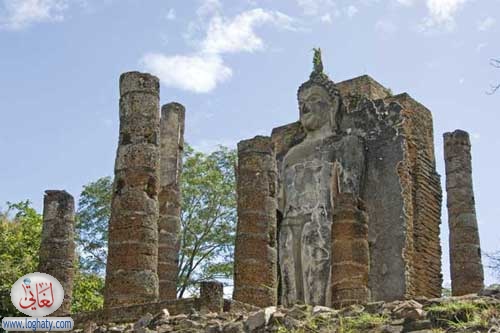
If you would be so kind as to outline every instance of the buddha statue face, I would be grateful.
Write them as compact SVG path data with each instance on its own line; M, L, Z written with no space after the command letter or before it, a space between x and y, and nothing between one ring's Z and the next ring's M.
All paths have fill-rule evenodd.
M320 129L327 125L332 129L336 128L335 117L338 107L338 100L332 99L326 90L321 85L313 85L306 88L299 92L298 101L299 99L300 121L306 132L312 132Z

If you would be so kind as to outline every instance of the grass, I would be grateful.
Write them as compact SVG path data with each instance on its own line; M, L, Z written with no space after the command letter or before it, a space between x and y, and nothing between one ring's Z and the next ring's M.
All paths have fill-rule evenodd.
M293 329L288 329L282 325L278 328L278 333L310 333L327 332L350 333L366 332L366 330L380 326L389 323L389 319L387 316L364 313L355 317L345 317L331 318L319 316L309 316L307 319L300 321L303 322L303 326Z
M485 302L463 301L446 303L438 305L431 306L426 309L428 316L434 327L445 328L449 328L457 330L461 330L473 328L488 328L492 319L500 317L500 306L487 305Z
M389 319L387 316L375 314L363 313L359 316L355 317L351 317L339 318L339 333L348 333L363 332L369 329L389 323Z

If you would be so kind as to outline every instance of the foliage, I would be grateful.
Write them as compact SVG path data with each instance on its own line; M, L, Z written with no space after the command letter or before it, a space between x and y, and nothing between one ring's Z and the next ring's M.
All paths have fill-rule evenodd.
M449 302L431 306L426 309L428 316L433 324L433 326L463 330L470 328L488 328L491 320L498 317L500 313L500 307L487 304L483 301L475 301L465 300L461 301Z
M179 261L178 290L178 296L182 297L187 291L194 293L198 281L209 279L230 279L232 275L233 264L232 260L236 220L236 199L234 166L236 162L236 153L223 147L208 155L198 152L187 146L185 150L183 171L181 180L182 200L181 229L181 247Z
M77 270L74 282L73 293L72 308L71 306L72 313L92 311L102 309L103 304L103 300L104 278L96 274L92 274L80 271Z
M198 281L206 279L230 279L232 275L232 261L236 216L236 203L234 166L236 159L235 152L223 147L210 154L196 152L186 144L181 182L182 198L181 230L178 285L178 294L180 298L188 292L192 294L197 288ZM80 266L85 273L103 274L105 270L107 251L107 231L110 214L112 187L112 178L104 177L85 186L80 197L77 218L77 240L80 253Z
M313 58L313 72L317 74L319 74L323 73L323 66L322 59L321 48L313 48L314 55Z
M498 280L500 281L500 251L497 251L499 252L488 254L487 255L488 260L489 258L489 262L488 267L495 273Z
M386 324L390 319L386 316L377 314L363 313L358 316L354 317L339 317L339 332L347 333L354 332L364 332L372 328Z
M500 59L490 59L490 65L496 68L500 68ZM493 85L491 85L490 90L488 93L489 94L493 94L498 90L500 89L500 82L499 84Z
M10 290L14 282L25 274L36 272L38 267L38 254L40 243L43 220L41 215L32 207L30 202L26 200L18 203L7 203L8 209L0 214L0 317L13 316L22 316L12 304L10 297ZM102 290L104 286L104 279L96 275L80 272L77 268L74 282L72 312L91 311L102 307Z
M113 181L111 177L103 177L84 186L78 204L76 231L79 254L79 260L81 267L85 272L90 273L104 274L106 265L108 234L108 225L111 209L111 198Z
M17 203L7 203L8 209L0 215L0 299L1 303L0 312L0 317L21 315L12 305L10 299L10 290L14 282L22 276L36 271L38 266L38 252L40 244L42 224L42 216L37 213L28 200Z
M450 297L452 296L452 292L451 288L446 287L442 287L442 294L441 292L442 297Z

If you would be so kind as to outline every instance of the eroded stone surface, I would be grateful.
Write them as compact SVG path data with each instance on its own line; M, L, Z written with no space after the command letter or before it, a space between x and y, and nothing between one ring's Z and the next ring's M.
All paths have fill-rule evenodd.
M214 312L218 313L223 311L223 305L224 301L223 296L223 283L216 281L202 281L200 289L200 310L203 312Z
M325 117L321 124L334 121L333 135L323 132L323 138L331 137L337 139L317 140L307 148L307 132L300 121L273 129L272 136L277 161L279 193L285 193L290 183L303 184L310 193L326 193L330 175L320 172L314 177L308 176L308 168L324 168L328 163L335 164L334 171L340 170L352 179L339 179L356 185L346 192L358 193L368 217L368 234L370 258L369 277L369 287L373 301L403 299L417 296L436 297L441 293L442 276L441 271L440 220L442 200L440 178L436 170L434 150L432 116L429 110L406 94L392 96L391 92L369 77L363 76L328 87L328 91L340 90L341 102L329 102L325 97L323 106L333 114L337 107L340 111L335 116ZM280 199L278 219L280 259L281 295L291 285L295 285L295 281L285 281L283 276L290 276L285 270L282 260L290 262L281 250L286 239L283 235L287 233L286 204ZM289 156L294 161L307 161L297 172L286 165ZM343 141L350 142L345 145L349 154L340 160L342 146L334 143ZM341 163L359 166L347 170ZM328 202L321 194L318 202ZM324 219L331 223L332 213ZM308 155L307 151L314 151L316 155ZM295 258L303 256L296 253ZM286 180L295 177L295 181ZM293 263L290 267L298 268ZM288 301L282 299L283 305ZM299 210L293 209L296 215Z
M237 184L238 198L238 220L235 249L234 280L234 288L233 299L261 307L276 305L277 301L277 250L276 238L277 208L276 189L277 173L275 156L272 143L269 137L258 136L253 139L240 142L238 148Z
M475 296L466 299L454 298L434 299L432 305L424 305L412 300L382 304L378 311L369 313L361 305L351 306L339 310L323 307L318 311L318 307L297 304L290 308L278 307L270 307L252 310L232 309L226 312L214 313L166 316L161 311L156 317L146 313L135 320L111 322L107 324L91 325L87 324L88 332L164 332L221 333L225 332L242 333L313 332L325 333L338 332L404 333L417 332L500 332L500 323L498 315L500 308L500 300L492 298ZM463 312L463 302L467 302L469 312ZM82 328L77 328L74 332L83 332Z
M444 133L444 146L446 177L447 200L450 248L450 263L452 286L452 295L457 296L479 292L484 286L484 276L481 258L481 251L475 207L472 179L471 146L468 132L457 130L451 133Z
M50 315L54 316L65 316L70 314L71 308L72 295L74 271L75 249L75 244L74 240L75 236L75 207L73 197L65 191L51 190L46 190L44 198L43 221L42 234L39 253L39 261L38 272L49 274L57 279L61 284L65 293L63 302L60 308Z
M160 134L159 120L159 82L156 77L138 72L124 73L120 78L120 133L115 165L115 175L112 198L111 215L109 226L108 256L105 289L105 308L123 305L138 304L158 300L158 278L157 274L158 258L158 222L159 212L158 203L160 152L159 145Z
M351 193L356 196L360 194L361 180L364 175L364 143L358 136L348 135L339 135L340 120L343 115L342 100L339 92L332 81L325 74L313 72L310 79L300 87L298 95L301 127L305 132L305 138L287 151L280 166L280 210L283 216L279 231L279 256L281 279L281 300L284 305L291 305L298 301L318 305L331 305L331 285L334 278L332 268L332 245L339 234L332 234L332 219L338 193ZM334 264L343 266L346 262L341 260Z
M367 303L370 299L370 293L368 288L369 266L369 255L367 215L359 198L351 193L338 193L335 198L336 209L334 209L332 229L332 280L331 284L332 288L332 306L337 307L360 303Z
M160 182L159 205L159 219L158 226L159 230L158 251L158 261L159 295L161 300L176 299L176 286L178 270L179 240L181 205L181 200L180 181L182 170L182 159L184 140L185 109L181 104L173 102L163 106L161 111L160 130Z

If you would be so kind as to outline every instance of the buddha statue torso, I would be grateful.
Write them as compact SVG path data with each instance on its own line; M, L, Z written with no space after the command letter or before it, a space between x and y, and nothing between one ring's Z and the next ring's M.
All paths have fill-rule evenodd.
M360 181L364 165L363 143L359 137L336 134L338 114L341 103L339 96L333 96L320 84L309 84L299 90L300 121L306 133L304 141L291 148L284 158L281 171L282 189L280 207L283 217L280 228L279 245L282 290L281 301L286 307L298 301L315 305L330 305L331 255L332 238L331 234L332 216L335 203L335 194L341 192L359 193Z

